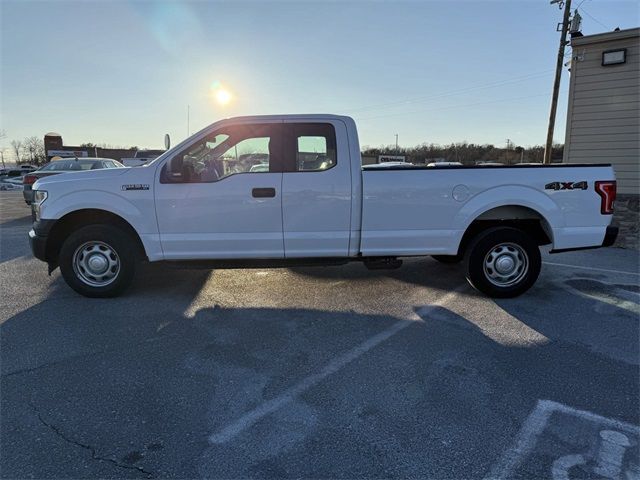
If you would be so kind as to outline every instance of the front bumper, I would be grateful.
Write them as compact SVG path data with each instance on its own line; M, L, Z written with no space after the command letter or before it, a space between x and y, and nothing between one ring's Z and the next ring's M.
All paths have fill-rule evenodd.
M28 234L30 246L34 257L42 261L47 261L46 256L46 252L47 236L43 236L37 235L34 229L31 229Z
M34 191L31 187L30 185L28 189L27 186L24 186L23 193L23 197L25 201L28 205L31 205L34 199Z
M47 243L49 239L49 234L56 220L41 220L33 223L33 227L28 234L30 246L34 257L38 259L47 262L51 261L47 257Z

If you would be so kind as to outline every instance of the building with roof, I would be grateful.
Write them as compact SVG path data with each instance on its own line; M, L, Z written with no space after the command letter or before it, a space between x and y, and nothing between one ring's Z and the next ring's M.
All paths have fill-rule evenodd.
M613 222L621 227L617 245L639 249L639 239L640 143L640 27L584 36L574 36L571 41L572 53L566 132L563 161L569 163L612 163L616 174L618 194Z

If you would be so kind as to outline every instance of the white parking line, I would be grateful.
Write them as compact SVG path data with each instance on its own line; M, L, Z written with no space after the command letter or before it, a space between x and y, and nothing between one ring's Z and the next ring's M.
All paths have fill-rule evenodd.
M210 435L209 442L213 444L222 444L232 439L264 417L276 411L294 400L300 395L329 376L339 371L353 361L399 332L421 320L419 316L417 320L401 320L395 323L385 330L371 337L347 352L333 359L318 372L305 378L276 397L272 399L262 403L216 433ZM420 310L421 314L428 313L429 309L443 306L451 300L468 285L463 284L433 303Z
M621 270L608 269L593 267L582 266L567 264L551 262L543 261L542 263L544 264L580 269L605 272L610 273L614 273L630 275L640 276L640 273L636 272L623 271Z
M514 471L525 459L535 447L539 436L544 431L549 419L554 412L559 412L593 422L606 427L630 433L636 435L640 435L640 427L614 419L601 416L591 412L575 409L563 404L548 400L538 400L536 406L524 423L516 438L513 446L507 449L485 478L497 480L511 478ZM562 478L561 469L574 464L571 462L578 462L582 459L575 457L561 459L553 465L553 473L558 475L554 478Z

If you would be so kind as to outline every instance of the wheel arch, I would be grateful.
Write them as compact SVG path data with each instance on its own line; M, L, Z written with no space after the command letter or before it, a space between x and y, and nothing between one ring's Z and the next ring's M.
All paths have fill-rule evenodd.
M105 210L93 208L86 208L72 211L66 214L55 222L48 235L46 251L46 257L49 262L57 262L59 252L66 238L74 231L83 226L104 224L116 226L131 236L134 241L134 247L138 256L144 260L147 256L146 251L143 243L138 233L132 225L125 219L119 215Z
M459 243L458 254L464 254L466 248L472 239L481 232L490 228L497 227L511 227L524 231L533 237L536 242L540 245L547 245L553 243L553 230L549 221L545 216L537 210L528 206L517 204L508 204L489 208L476 215L469 223L466 227Z

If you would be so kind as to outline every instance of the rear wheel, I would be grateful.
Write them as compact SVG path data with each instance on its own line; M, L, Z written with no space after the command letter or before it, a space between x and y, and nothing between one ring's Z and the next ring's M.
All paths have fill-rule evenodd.
M437 261L441 263L448 264L456 264L462 261L464 256L460 255L432 255L431 257Z
M518 229L505 227L495 227L480 233L471 243L466 252L465 258L467 270L467 279L474 288L492 297L499 298L508 298L517 296L528 290L535 282L539 276L541 265L541 259L538 245L530 235Z
M114 297L123 292L130 284L133 279L137 258L133 245L134 243L128 234L113 225L90 225L79 229L70 235L63 244L58 259L62 275L68 285L77 292L88 297Z

